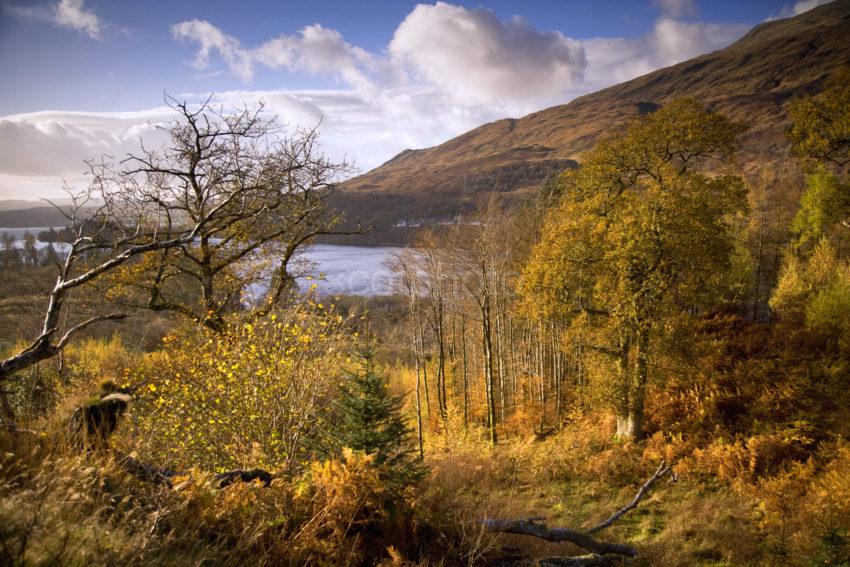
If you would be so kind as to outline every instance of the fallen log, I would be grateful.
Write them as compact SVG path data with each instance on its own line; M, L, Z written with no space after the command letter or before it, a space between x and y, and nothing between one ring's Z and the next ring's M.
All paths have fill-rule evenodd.
M562 527L550 528L545 523L545 517L534 517L515 519L485 519L481 521L482 526L493 532L528 535L552 542L570 542L592 553L592 555L547 559L547 565L573 565L580 566L611 565L611 559L604 557L609 554L631 557L637 556L637 550L631 545L602 542L595 539L592 535L610 526L627 513L636 508L658 480L669 473L674 481L676 477L671 466L662 461L654 473L640 488L630 503L615 512L605 520L586 530L576 530Z
M536 564L540 567L612 567L616 564L609 556L594 554L571 557L552 557L540 559Z
M509 533L533 536L551 542L570 542L582 548L597 554L606 554L611 553L631 557L638 555L636 549L630 545L601 542L583 532L565 528L548 528L541 517L525 518L504 520L486 519L481 522L483 526L493 532L500 533Z
M184 475L176 471L142 462L128 455L118 453L116 463L126 472L139 480L159 485L159 483L172 489L172 480L176 477Z
M126 472L139 480L159 485L164 485L169 488L173 488L173 480L178 477L188 476L188 473L177 471L143 462L131 456L118 453L116 462ZM214 480L218 488L222 489L236 482L249 483L259 479L267 488L270 484L275 475L265 470L256 468L254 469L237 469L216 474Z

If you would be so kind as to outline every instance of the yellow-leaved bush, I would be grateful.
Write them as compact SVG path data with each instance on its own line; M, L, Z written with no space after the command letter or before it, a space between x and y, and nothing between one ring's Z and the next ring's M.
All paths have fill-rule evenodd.
M839 256L836 249L825 237L817 244L808 258L802 259L792 255L787 257L776 288L770 301L770 305L782 318L792 321L803 322L806 328L822 335L835 337L846 342L848 328L846 323L850 308L850 264Z
M345 361L346 321L330 307L309 301L262 317L247 318L217 333L202 328L184 329L166 337L162 350L149 354L131 381L140 386L131 413L131 424L122 440L146 459L177 468L197 467L207 470L225 470L243 467L262 467L277 471L292 472L309 457L308 446L321 421L321 410L329 401Z

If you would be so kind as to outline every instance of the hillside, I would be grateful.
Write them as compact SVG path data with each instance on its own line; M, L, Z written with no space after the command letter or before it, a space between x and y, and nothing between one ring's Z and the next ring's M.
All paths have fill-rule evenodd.
M666 101L686 96L698 99L711 108L746 122L750 128L743 141L741 160L747 166L783 158L788 148L783 135L787 122L785 104L796 95L817 90L825 78L850 62L850 0L839 0L792 18L760 24L731 46L576 99L567 104L549 108L518 119L506 119L488 123L437 146L419 150L405 150L378 168L346 182L334 203L349 216L376 227L368 238L371 243L401 242L407 238L410 230L396 225L447 219L477 206L491 194L498 193L511 201L538 188L549 174L575 164L582 152L591 148L597 139L641 113L650 112Z
M22 228L33 227L66 226L68 221L59 210L52 206L40 204L42 206L30 207L24 207L17 209L0 210L0 227L7 228Z

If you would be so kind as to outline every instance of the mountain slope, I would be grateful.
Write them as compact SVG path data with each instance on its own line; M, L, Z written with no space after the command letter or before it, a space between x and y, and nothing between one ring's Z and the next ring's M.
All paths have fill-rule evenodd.
M519 119L505 119L483 125L433 148L405 151L370 172L345 182L334 203L349 216L377 227L370 238L373 243L404 241L409 231L394 225L447 219L481 204L490 194L498 193L510 200L521 197L538 188L549 173L574 165L583 151L589 150L600 136L619 127L640 113L650 112L666 101L686 96L696 98L708 106L749 124L740 161L748 165L781 159L788 151L783 132L787 124L785 105L795 95L818 90L824 79L850 63L850 0L838 0L793 18L763 23L728 48L710 53Z

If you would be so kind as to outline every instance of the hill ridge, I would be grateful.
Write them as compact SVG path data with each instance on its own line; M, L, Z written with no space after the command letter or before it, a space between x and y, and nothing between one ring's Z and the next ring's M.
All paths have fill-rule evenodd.
M379 167L345 182L333 202L350 217L377 226L368 243L402 243L409 239L409 230L395 230L393 226L410 219L449 219L477 207L494 193L510 201L521 199L533 192L554 172L570 166L603 135L641 113L650 112L666 101L685 96L696 98L711 108L748 122L750 128L743 141L742 162L750 165L781 159L788 154L783 132L787 121L784 105L792 96L817 90L822 82L841 67L850 65L850 0L838 0L791 18L760 23L730 46L579 97L567 103L536 111L520 118L507 118L489 122L432 147L404 150Z

